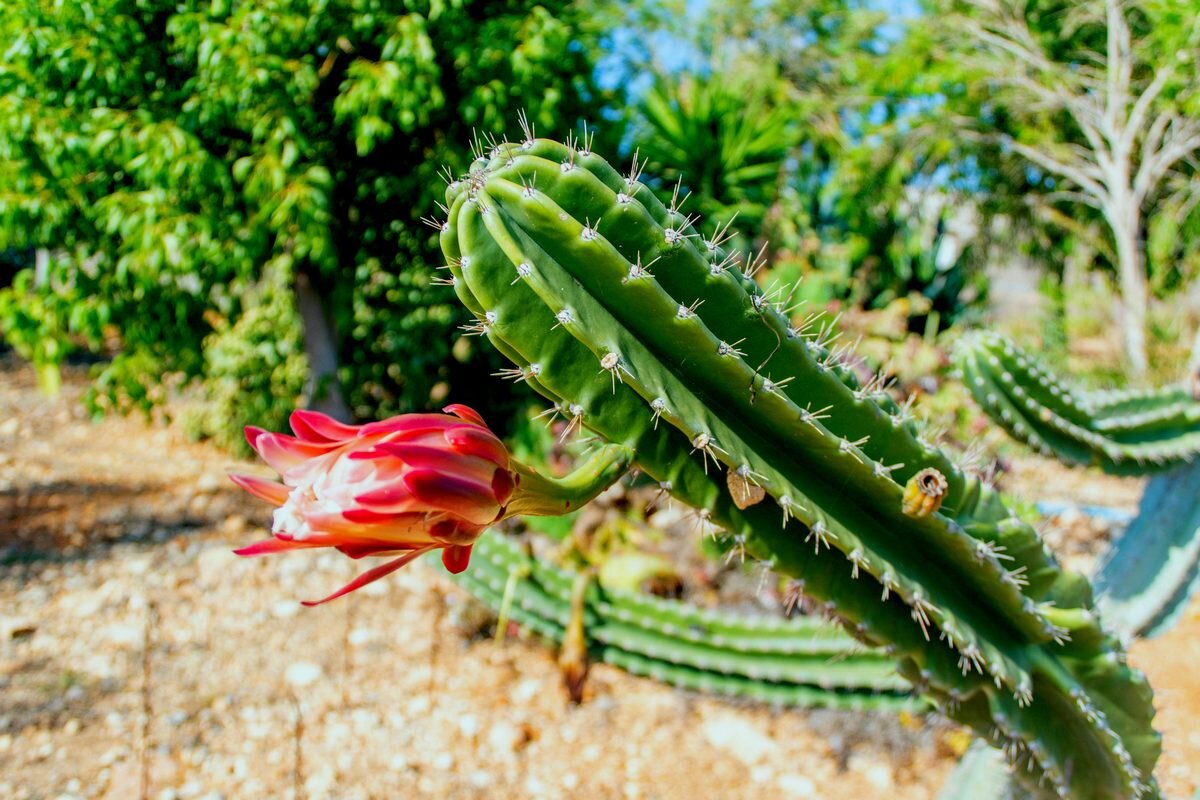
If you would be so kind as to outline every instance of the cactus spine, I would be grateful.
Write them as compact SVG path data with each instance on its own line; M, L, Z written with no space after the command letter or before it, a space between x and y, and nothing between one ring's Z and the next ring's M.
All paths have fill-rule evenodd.
M965 383L987 414L1013 436L1038 451L1074 465L1094 465L1111 474L1135 475L1168 470L1193 460L1200 449L1200 405L1183 386L1170 386L1155 390L1080 392L1062 382L1021 349L995 333L979 333L962 338L956 349L956 359Z
M1157 795L1152 773L1160 745L1151 723L1150 691L1141 675L1127 667L1117 639L1101 630L1085 579L1061 570L1031 528L1011 515L994 492L963 473L944 454L921 440L917 427L886 395L856 381L822 335L796 330L721 247L720 237L704 240L678 208L666 208L631 174L623 177L585 147L528 138L522 144L498 144L447 190L450 215L441 237L459 297L479 317L477 326L564 415L612 442L631 448L641 468L693 509L701 531L720 525L770 567L804 582L804 589L861 641L884 645L899 661L899 671L945 711L1003 748L1030 787L1081 799ZM947 481L940 510L915 517L904 512L904 485L924 469L935 469ZM728 491L733 481L759 487L774 501L750 504Z
M829 625L814 619L770 620L719 613L632 592L604 590L594 583L586 593L583 631L593 657L638 675L648 676L680 687L750 699L775 705L888 710L919 709L923 704L907 692L907 683L896 674L893 661L877 651L866 650L859 642ZM491 532L478 541L470 569L451 578L485 604L532 631L556 642L563 642L571 615L570 601L576 575L548 565L523 552L517 544Z

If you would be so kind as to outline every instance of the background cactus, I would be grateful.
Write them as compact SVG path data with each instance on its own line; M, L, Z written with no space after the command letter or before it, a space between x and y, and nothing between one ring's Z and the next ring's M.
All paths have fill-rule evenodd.
M1134 522L1109 549L1095 575L1097 602L1114 628L1127 636L1153 636L1172 625L1200 584L1200 512L1194 499L1200 494L1200 465L1193 463L1200 444L1200 404L1182 384L1154 390L1083 392L1069 387L1017 346L994 333L963 337L955 354L965 382L983 409L1011 435L1069 464L1094 464L1107 472L1129 475L1156 473L1147 485Z
M1185 386L1177 385L1151 390L1100 391L1086 392L1070 387L1011 342L996 333L979 333L961 339L955 352L963 380L986 413L1013 436L1038 451L1072 464L1097 466L1110 474L1137 475L1172 468L1193 460L1200 449L1200 405Z
M677 686L781 705L890 710L918 709L924 705L907 691L907 683L896 674L893 660L814 617L774 620L704 610L682 603L637 593L603 589L593 581L586 594L583 621L589 652L594 659ZM546 638L561 643L571 617L570 598L577 574L553 567L524 552L518 543L492 532L478 540L470 569L451 578L499 614L502 626L508 618Z
M698 531L722 526L752 555L799 582L848 632L898 658L900 672L947 713L1001 747L1029 787L1078 798L1156 795L1152 771L1160 749L1147 683L1125 663L1118 639L1101 629L1086 580L1061 569L1030 526L1013 517L993 491L957 468L875 384L861 384L841 363L828 331L796 329L777 307L722 248L723 233L704 239L678 207L664 208L638 180L637 167L624 177L583 145L527 138L520 144L498 143L447 189L449 215L441 237L457 294L478 318L474 327L518 366L520 376L573 422L632 449L642 470L694 509ZM906 483L927 468L941 473L947 484L940 511L911 517L902 508ZM774 501L760 502L753 485Z

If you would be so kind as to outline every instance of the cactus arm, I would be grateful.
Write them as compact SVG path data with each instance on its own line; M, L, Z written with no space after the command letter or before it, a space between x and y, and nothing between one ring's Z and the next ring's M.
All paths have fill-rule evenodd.
M1031 800L1031 796L1011 780L1008 765L997 750L990 747L984 741L976 740L960 760L938 794L937 800Z
M1167 470L1193 460L1200 451L1200 404L1180 387L1173 386L1151 391L1085 393L1074 390L1037 364L1033 358L1003 338L993 334L975 334L960 341L955 355L965 383L985 411L1012 435L1040 452L1057 457L1067 463L1093 465L1115 475L1135 475Z
M591 586L584 596L582 625L592 656L633 673L653 677L681 687L753 699L776 704L857 708L916 709L920 702L905 693L889 659L881 653L865 651L851 638L813 620L763 622L624 592L607 592ZM451 578L494 609L503 604L507 593L511 619L554 641L563 641L572 618L572 591L577 585L575 575L538 562L503 537L488 533L479 540L472 569ZM667 634L663 618L699 620L727 632L727 639L702 646L684 636L685 627ZM738 641L754 641L759 650L749 653L738 648Z
M595 157L574 152L546 167L551 146L536 142L519 147L502 144L447 195L452 207L447 254L461 253L455 277L483 315L482 328L565 413L611 441L630 446L643 469L698 511L700 523L718 522L779 572L797 577L857 637L887 645L900 661L899 670L955 716L1006 747L1032 785L1045 778L1062 793L1083 798L1155 793L1151 770L1157 755L1142 678L1122 664L1118 642L1099 628L1086 581L1059 569L1032 531L1009 514L995 493L962 475L919 439L915 427L884 400L863 389L827 352L786 334L786 322L732 269L711 270L682 217L656 222L654 203L614 193ZM917 518L902 513L900 477L940 464L950 489L941 511ZM751 476L775 501L739 509L730 496L722 471ZM751 350L771 343L798 367L788 393L765 383L778 363ZM634 271L666 246L702 255L657 262L661 282ZM832 397L828 420L805 402L810 384ZM888 462L887 453L914 453L916 463ZM700 305L687 289L720 291Z
M1177 620L1200 585L1200 505L1195 501L1200 495L1200 464L1194 463L1165 474L1152 477L1145 488L1137 516L1130 526L1109 549L1097 571L1095 582L1099 594L1098 604L1120 633L1129 636L1153 636L1165 631Z

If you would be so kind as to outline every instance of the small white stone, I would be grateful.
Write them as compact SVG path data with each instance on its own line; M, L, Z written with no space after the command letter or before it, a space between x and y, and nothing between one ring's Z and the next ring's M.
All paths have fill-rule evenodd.
M781 790L789 796L797 798L811 798L815 796L816 792L816 788L814 782L807 777L795 774L787 774L779 776L777 783Z
M750 777L753 782L758 783L765 783L772 780L775 775L774 769L765 765L754 766L750 771Z
M750 723L732 715L720 715L704 724L702 731L705 738L711 745L727 752L745 764L750 765L757 763L778 752L779 746Z
M285 619L295 616L299 611L301 607L299 601L283 599L277 601L272 604L270 613L272 617L279 619Z
M323 675L323 669L315 663L303 661L291 663L285 670L285 679L290 685L300 687L309 685L320 679Z
M474 715L468 714L464 714L458 718L458 726L460 730L465 736L472 737L478 733L479 729L479 724L478 720Z

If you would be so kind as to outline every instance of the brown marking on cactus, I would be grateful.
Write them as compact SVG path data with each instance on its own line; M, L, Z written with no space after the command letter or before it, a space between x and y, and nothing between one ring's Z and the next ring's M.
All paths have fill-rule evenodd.
M914 518L922 518L933 514L940 508L948 488L948 481L942 473L933 468L925 468L912 477L906 484L902 502L903 513Z
M764 500L766 493L763 487L752 481L752 474L746 464L736 470L727 471L727 485L734 503L738 508L743 510Z

